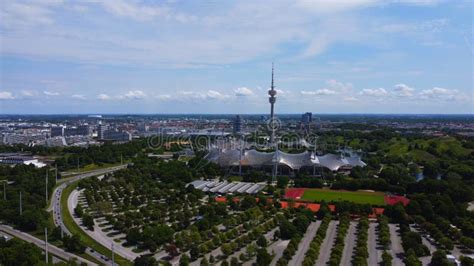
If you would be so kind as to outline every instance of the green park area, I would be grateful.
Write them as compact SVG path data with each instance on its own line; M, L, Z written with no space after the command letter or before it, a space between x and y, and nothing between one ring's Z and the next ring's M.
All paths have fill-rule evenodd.
M329 202L334 201L347 201L362 204L385 205L384 197L384 193L380 192L360 191L347 191L341 190L319 189L306 189L302 197L303 200L306 200L319 202L324 201Z

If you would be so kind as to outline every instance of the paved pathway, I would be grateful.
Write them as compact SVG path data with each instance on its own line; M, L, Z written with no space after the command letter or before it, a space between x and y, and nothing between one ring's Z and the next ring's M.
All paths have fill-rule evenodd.
M93 238L93 239L107 248L111 248L112 244L114 244L114 251L121 256L131 261L132 261L137 257L142 254L148 253L147 252L137 253L133 252L131 248L123 246L114 242L112 238L106 236L107 233L101 231L100 227L95 222L94 227L94 231L87 230L81 226L81 219L77 217L73 216L74 222L88 235ZM74 209L78 203L78 198L80 193L78 190L74 190L69 196L68 201L68 208L70 213L73 213Z
M328 230L325 238L322 244L320 249L320 253L315 265L326 265L329 260L331 252L332 246L333 246L336 234L336 229L339 222L340 221L330 221L328 228Z
M292 259L289 263L289 265L302 265L306 253L309 248L310 244L316 233L321 223L321 220L317 220L319 221L313 222L309 225L308 229L298 246L298 249Z
M399 226L395 224L389 224L390 237L391 243L390 254L391 254L393 258L392 263L393 266L402 266L404 265L403 260L403 248L401 244L401 238L398 231L399 230Z
M340 265L351 265L352 256L354 251L354 249L356 242L356 230L357 222L350 222L349 228L345 238L345 243L341 260Z
M383 252L379 247L378 249L377 240L377 236L376 231L377 223L371 223L369 224L368 237L368 251L369 255L368 260L368 265L378 265L382 260L382 252Z

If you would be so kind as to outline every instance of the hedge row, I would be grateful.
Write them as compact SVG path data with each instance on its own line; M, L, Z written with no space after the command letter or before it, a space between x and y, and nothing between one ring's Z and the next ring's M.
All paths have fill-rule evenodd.
M361 266L368 265L367 260L369 255L367 246L368 234L369 223L368 218L365 217L361 218L357 227L357 237L356 246L354 252L354 256L352 261L353 265L357 265Z
M326 235L327 229L331 220L331 216L328 216L324 217L320 225L314 238L313 238L309 248L305 255L304 261L303 262L303 266L313 266L318 258L320 249L320 247Z

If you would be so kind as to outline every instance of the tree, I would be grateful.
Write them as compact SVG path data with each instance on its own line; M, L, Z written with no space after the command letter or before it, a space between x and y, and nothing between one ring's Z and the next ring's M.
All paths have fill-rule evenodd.
M126 241L127 239L128 244L132 245L136 245L140 240L141 242L141 234L139 229L135 227L129 230L126 236Z
M170 244L165 247L165 251L169 254L170 257L176 257L179 253L177 248L176 245L172 244Z
M137 266L157 266L159 265L155 258L153 256L149 255L142 255L138 257L134 260L134 265Z
M188 266L189 264L190 259L189 258L186 254L182 254L181 259L180 257L179 265L182 266Z
M190 252L191 260L194 261L199 257L200 253L197 245L193 245L190 250Z
M266 266L271 264L272 258L265 248L259 248L257 252L256 265L259 266Z
M297 230L300 235L302 235L306 232L307 228L308 227L310 222L308 218L304 215L298 215L293 222L293 223Z
M248 195L244 197L241 202L240 205L243 210L245 210L256 206L256 201L254 197L249 195Z
M231 244L225 243L223 245L222 243L221 249L224 255L227 257L231 254L232 254L232 249L230 245Z
M266 248L267 246L267 240L264 235L261 235L257 240L257 242L256 242L258 246L260 246L262 248Z
M439 242L446 250L452 250L454 248L454 244L453 244L452 240L446 237L444 237L440 239Z
M94 231L94 222L93 217L87 214L84 214L82 219L83 219L82 221L84 226L87 227L88 230Z
M286 176L278 176L277 179L277 187L280 188L286 188L286 186L287 186L289 182L289 178Z
M416 254L413 249L409 248L407 252L406 252L404 261L405 265L410 266L421 266L422 264L419 260Z
M24 242L15 238L7 241L2 237L0 239L0 264L5 265L37 265L43 258L41 253L41 249L32 244Z
M298 233L298 231L296 227L286 219L283 219L280 223L279 231L280 233L280 237L285 240L290 239Z
M230 266L239 266L239 262L238 258L234 257L232 257L230 262Z
M391 266L392 264L392 256L385 250L382 255L382 261L381 266Z
M60 240L62 239L61 236L61 228L59 227L54 227L54 229L52 231L51 235L51 239L52 241L56 240Z
M83 213L84 213L83 210L82 206L79 203L76 208L74 210L75 215L78 217L82 217Z
M204 256L200 263L201 266L209 266L209 263L206 257L207 256Z
M430 265L433 266L448 266L453 264L449 262L446 257L446 253L442 250L438 250L433 253L431 263Z
M71 237L66 235L63 239L63 243L67 251L72 252L82 253L84 252L86 247L80 242L80 239L78 235L72 235Z

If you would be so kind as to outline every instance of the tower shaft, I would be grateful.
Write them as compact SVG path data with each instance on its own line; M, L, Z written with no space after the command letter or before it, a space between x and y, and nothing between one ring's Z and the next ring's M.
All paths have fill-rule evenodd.
M269 102L271 106L270 115L270 119L271 133L270 140L271 144L274 144L275 136L275 126L274 109L274 105L276 101L276 95L277 93L275 89L274 82L274 67L272 62L272 70L271 87L268 93L270 97L269 98Z

